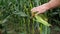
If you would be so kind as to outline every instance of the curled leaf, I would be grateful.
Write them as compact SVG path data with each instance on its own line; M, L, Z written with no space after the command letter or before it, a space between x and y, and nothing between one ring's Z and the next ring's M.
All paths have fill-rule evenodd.
M46 26L51 26L48 22L44 20L41 16L35 15L36 21L40 22L41 23Z

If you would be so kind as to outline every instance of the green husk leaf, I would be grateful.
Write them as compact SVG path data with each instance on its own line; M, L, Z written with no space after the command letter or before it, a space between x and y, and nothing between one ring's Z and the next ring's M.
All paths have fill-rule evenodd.
M41 16L35 15L36 21L41 23L46 26L51 26L47 21L43 20L43 18Z

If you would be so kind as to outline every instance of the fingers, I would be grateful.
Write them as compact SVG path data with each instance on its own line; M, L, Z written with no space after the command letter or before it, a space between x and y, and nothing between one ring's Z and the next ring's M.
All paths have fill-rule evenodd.
M43 13L49 9L48 5L50 4L46 3L37 7L32 8L31 11L32 12L34 13L37 12L36 14L38 14Z
M35 7L31 9L31 12L39 14L42 13L43 13L47 10L44 9L47 9L41 6L37 6L39 7Z
M38 12L37 9L39 8L35 7L30 10L33 12Z

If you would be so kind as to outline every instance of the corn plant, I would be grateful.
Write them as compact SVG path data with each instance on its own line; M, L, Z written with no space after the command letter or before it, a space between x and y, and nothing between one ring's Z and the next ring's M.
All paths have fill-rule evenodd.
M50 27L48 27L52 25L48 23L51 23L49 22L48 22L48 18L50 18L49 15L51 16L51 14L49 13L56 14L51 12L54 10L50 10L50 12L47 12L43 14L37 15L32 18L29 18L32 16L31 11L32 8L40 5L44 3L48 2L48 0L0 0L0 25L1 23L3 27L2 32L3 30L3 34L50 34ZM53 20L56 22L59 22L55 20ZM58 9L59 9L59 8L58 7ZM48 14L48 15L47 16L47 14ZM60 15L60 14L59 13L59 15Z

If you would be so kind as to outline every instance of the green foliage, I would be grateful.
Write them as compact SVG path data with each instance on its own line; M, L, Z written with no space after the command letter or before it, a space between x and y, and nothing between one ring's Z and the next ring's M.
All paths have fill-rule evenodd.
M41 23L46 26L51 26L48 22L44 20L44 19L48 19L46 18L43 19L41 16L42 15L39 16L37 15L35 16L36 20L37 21Z
M52 18L52 17L54 17L54 15L58 14L60 18L60 9L58 8L58 10L55 10L55 9L51 10L47 12L42 15L39 16L35 16L36 17L36 19L33 18L32 19L30 19L30 16L31 16L31 8L41 5L41 4L48 2L48 0L0 0L0 24L2 24L2 26L5 27L3 28L3 34L50 34L50 27L47 26L50 26L50 24L49 23L52 23L52 21L51 20L55 21L57 23L57 22L59 23L60 21L57 19L56 18ZM49 20L50 22L48 23L48 18L50 18ZM37 20L36 22L35 20ZM41 22L40 24L39 22ZM41 16L41 18L40 17ZM55 11L56 11L56 12ZM48 14L48 15L47 15ZM58 18L58 17L57 18ZM39 18L39 19L38 18ZM43 18L43 19L42 18ZM51 18L52 18L52 19ZM41 19L42 19L42 20ZM51 20L50 20L51 19ZM41 21L40 21L41 20ZM43 21L42 21L43 20Z

